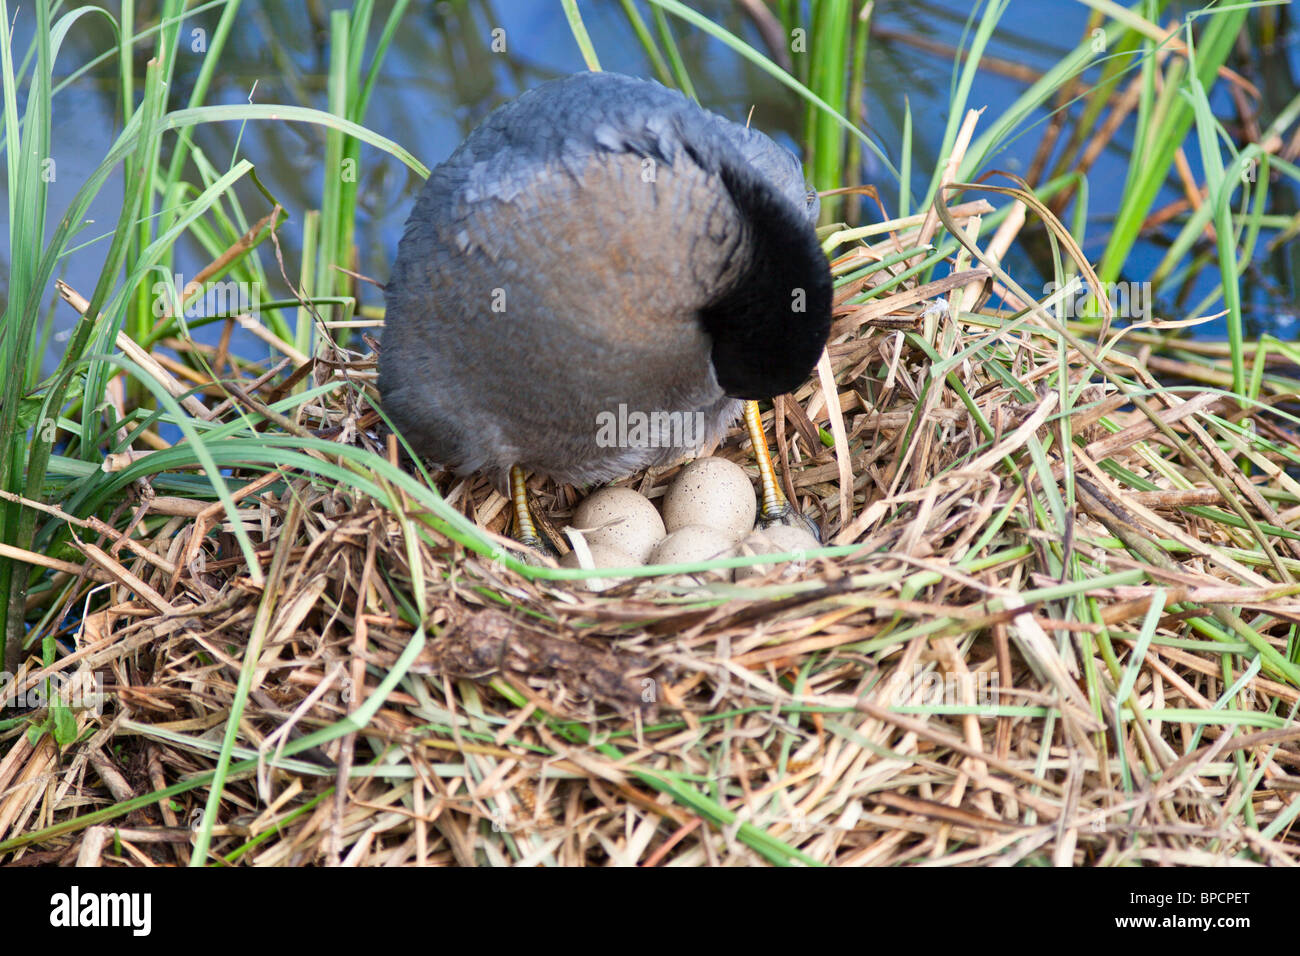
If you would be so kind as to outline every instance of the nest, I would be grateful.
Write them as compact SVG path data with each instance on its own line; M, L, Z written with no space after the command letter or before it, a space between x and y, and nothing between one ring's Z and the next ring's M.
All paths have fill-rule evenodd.
M66 706L6 716L0 771L0 851L12 863L186 864L196 851L223 865L915 864L1297 862L1297 652L1300 489L1291 475L1300 448L1274 379L1293 370L1270 364L1262 402L1247 406L1207 388L1161 388L1150 369L1213 382L1222 362L1208 345L1195 363L1150 352L1154 336L1099 330L1104 353L1070 337L1031 299L1016 313L981 304L990 289L1017 301L993 255L975 263L960 253L947 280L872 297L900 268L840 283L831 343L813 381L765 409L765 422L788 496L817 521L828 547L755 582L663 591L636 579L594 595L574 575L521 564L502 546L507 500L485 480L430 475L441 502L397 478L395 446L379 438L372 351L330 348L307 363L195 383L209 422L254 420L267 448L251 462L221 461L232 501L167 494L143 478L111 520L84 520L32 502L69 524L80 562L45 560L62 598L64 654L23 665L10 693L55 685ZM894 222L876 245L856 245L835 261L838 277L932 240L935 214ZM534 482L535 510L561 528L581 490ZM739 427L717 452L755 471ZM974 201L944 211L962 229L993 208ZM673 476L670 469L628 479L651 497ZM318 386L287 415L270 407L300 385ZM78 687L102 690L104 707L77 706ZM394 466L361 474L362 452ZM105 467L139 467L140 452Z

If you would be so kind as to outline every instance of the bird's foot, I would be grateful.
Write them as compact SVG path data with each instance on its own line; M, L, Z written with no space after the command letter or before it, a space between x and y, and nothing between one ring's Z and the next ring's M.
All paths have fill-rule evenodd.
M560 557L559 551L538 534L517 537L516 540L521 548L511 550L518 558L528 564L535 566L548 566L548 558L554 561L558 561Z
M820 544L822 540L818 527L811 518L796 509L787 501L782 501L780 505L773 509L761 508L755 523L755 529L761 531L777 525L784 525L807 531Z

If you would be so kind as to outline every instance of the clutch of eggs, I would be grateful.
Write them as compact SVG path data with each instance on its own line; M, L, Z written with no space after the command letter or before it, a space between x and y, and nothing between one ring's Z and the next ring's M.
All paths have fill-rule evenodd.
M760 531L753 528L757 510L756 491L742 468L729 460L714 457L697 459L683 467L664 495L662 515L648 499L629 488L603 488L580 503L573 516L570 537L575 548L559 562L565 567L625 568L648 564L683 564L735 556L796 552L820 547L815 537L803 528L779 524ZM670 577L663 583L685 585L763 577L776 565L766 563ZM591 590L603 590L620 582L619 578L590 578L585 583Z

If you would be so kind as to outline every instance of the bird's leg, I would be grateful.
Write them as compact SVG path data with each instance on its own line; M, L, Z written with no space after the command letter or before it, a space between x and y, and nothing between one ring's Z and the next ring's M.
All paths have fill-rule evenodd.
M522 544L541 551L544 547L533 520L528 506L525 471L518 465L512 465L509 472L509 482L512 501L514 518L513 537Z
M753 451L759 471L761 496L760 523L765 525L780 520L792 510L779 484L766 440L761 418L761 413L757 401L747 400L744 404L744 420L752 443Z
M744 419L751 441L760 477L761 504L758 516L757 526L762 529L775 524L789 524L807 528L820 541L820 536L815 525L789 503L779 484L763 428L761 414L757 400L747 400L744 404Z
M521 544L535 552L556 556L554 550L540 536L531 515L528 503L526 484L526 474L520 465L512 465L509 474L509 483L513 509L514 523L512 536ZM525 553L525 560L529 560L529 556Z

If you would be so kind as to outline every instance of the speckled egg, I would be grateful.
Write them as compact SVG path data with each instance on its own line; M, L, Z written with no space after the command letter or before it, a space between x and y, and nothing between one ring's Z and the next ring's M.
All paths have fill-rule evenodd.
M737 554L743 556L782 553L794 553L797 561L802 553L821 546L815 537L803 528L781 524L776 524L764 530L752 532L736 546ZM742 581L767 575L775 568L789 567L788 561L741 566L735 569L735 581Z
M698 459L685 466L666 492L663 505L664 523L669 535L688 526L700 525L718 530L727 536L730 543L737 542L752 530L757 510L756 493L748 477L740 466L726 459L711 457Z
M588 547L595 568L623 568L634 567L643 563L622 550L602 544L593 544L589 542ZM591 577L581 581L572 582L593 591L603 591L628 579ZM559 563L561 567L572 568L582 567L576 549L563 556Z
M688 525L672 532L653 549L647 564L684 564L731 556L733 552L733 541L728 535L718 529L699 525ZM716 579L731 580L732 574L731 569L717 569L713 571L700 573L699 578L707 577Z
M777 523L766 528L764 532L770 541L777 546L777 550L785 552L804 552L822 547L821 543L809 530L799 525Z
M579 505L573 516L572 525L583 532L585 540L593 547L600 546L619 550L634 558L633 564L644 564L655 546L666 534L664 522L654 505L642 495L628 488L604 488L595 492Z

